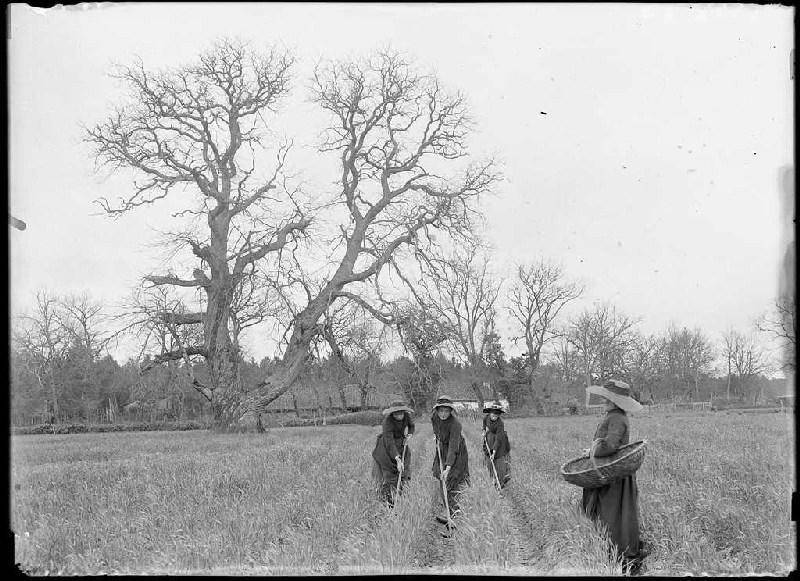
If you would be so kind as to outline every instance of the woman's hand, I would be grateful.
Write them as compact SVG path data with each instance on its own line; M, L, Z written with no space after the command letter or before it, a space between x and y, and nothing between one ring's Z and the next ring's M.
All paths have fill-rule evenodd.
M582 450L582 454L586 456L590 456L592 452L593 449L597 447L597 446L600 441L598 438L597 440L593 440L592 445L588 448Z
M446 480L449 473L451 467L450 466L446 466L444 470L445 471L442 471L440 478L443 482L444 481Z
M396 456L395 459L397 465L398 471L402 472L404 467L402 459L401 460L400 456Z

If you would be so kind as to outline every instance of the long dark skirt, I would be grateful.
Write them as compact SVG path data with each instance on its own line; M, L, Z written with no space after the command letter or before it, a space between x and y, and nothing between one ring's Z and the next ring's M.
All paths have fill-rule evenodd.
M452 518L459 509L461 495L470 483L468 474L463 476L460 480L452 480L448 477L446 486L447 490L447 505L450 511L450 515ZM441 480L437 478L434 481L434 486L436 487L438 496L442 504L442 509L445 510L444 493Z
M606 526L611 540L616 546L621 555L628 557L635 557L639 555L640 549L640 539L638 509L638 491L635 474L615 481L603 487L592 489L584 489L582 501L583 510L592 520L596 520Z
M382 434L377 436L375 447L372 454L373 460L372 476L376 489L382 500L391 504L398 489L398 479L399 473L396 462L390 456ZM399 484L400 493L411 476L411 452L410 447L406 446L403 459L404 463L404 469ZM399 450L403 450L402 439L394 441Z
M458 510L459 504L459 497L464 488L470 485L468 454L465 440L462 433L458 442L449 442L449 445L457 446L457 450L454 462L446 480L447 498L450 510L451 516ZM439 463L439 456L434 448L433 462L431 468L443 505L444 503L444 493L439 475L442 468ZM449 448L441 450L442 459L446 459Z
M484 462L490 478L493 483L495 482L495 470L501 487L501 489L505 487L511 478L510 469L510 454L497 458L494 459L494 470L489 455L484 454Z

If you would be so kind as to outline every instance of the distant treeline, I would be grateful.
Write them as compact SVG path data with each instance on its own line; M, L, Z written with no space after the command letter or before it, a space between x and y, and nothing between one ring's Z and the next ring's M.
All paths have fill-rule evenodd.
M13 348L11 355L11 396L12 424L18 426L48 423L80 422L87 423L151 422L211 419L211 405L192 385L183 363L171 362L141 374L139 364L131 361L121 366L108 354L92 362L78 348L67 349L44 373L37 370L30 354ZM525 379L524 358L513 358L494 369L472 369L438 355L434 361L438 380L435 390L459 399L485 401L504 396L515 411L538 414L562 413L565 406L583 407L586 381L576 369L565 379L564 369L553 362L538 367L531 384ZM415 369L410 359L401 357L389 362L376 363L368 384L355 384L333 358L311 361L301 379L290 392L277 399L267 410L267 414L289 414L299 419L381 409L398 397L405 397ZM629 379L642 402L671 401L706 401L710 398L763 403L787 392L785 379L771 380L760 374L750 377L715 377L707 373L698 374L690 380L676 381L674 374L652 375L644 385L628 374L620 373L621 377ZM243 381L263 375L266 367L278 365L276 360L265 359L259 363L242 361L239 368ZM194 364L193 374L201 377L207 372L203 363ZM424 411L425 403L417 402L418 411Z

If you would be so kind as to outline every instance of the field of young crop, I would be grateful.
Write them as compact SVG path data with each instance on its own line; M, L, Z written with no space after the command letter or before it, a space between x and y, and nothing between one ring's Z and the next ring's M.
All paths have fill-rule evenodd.
M608 558L604 536L579 511L580 489L561 480L557 468L589 444L599 416L506 419L512 446L512 482L500 495L492 486L480 456L480 424L464 421L473 483L465 494L452 538L441 538L443 527L432 518L441 509L431 469L433 446L429 420L419 417L413 452L412 480L393 510L375 498L369 475L377 427L347 426L272 429L266 434L217 435L206 432L164 432L13 436L11 451L11 513L17 563L31 574L87 574L210 573L234 575L440 572L470 574L617 575L622 569ZM652 548L644 573L654 575L763 573L784 575L795 568L795 526L790 520L790 496L794 481L794 417L786 414L711 414L631 418L632 438L649 440L645 461L638 473L642 535Z

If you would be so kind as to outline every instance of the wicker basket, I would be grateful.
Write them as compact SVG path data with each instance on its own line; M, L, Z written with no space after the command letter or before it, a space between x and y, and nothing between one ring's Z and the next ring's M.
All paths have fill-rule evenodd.
M587 456L583 456L569 461L559 468L561 475L567 482L587 489L602 487L615 480L635 473L641 465L645 455L646 440L642 440L619 447L618 451L611 455L605 457L595 458Z

